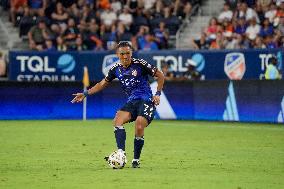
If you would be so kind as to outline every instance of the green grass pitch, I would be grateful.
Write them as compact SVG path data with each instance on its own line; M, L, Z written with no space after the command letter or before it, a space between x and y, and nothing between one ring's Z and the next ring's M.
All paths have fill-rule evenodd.
M80 121L0 121L0 189L113 189L136 189L140 188L147 189L167 189L171 188L178 189L192 188L197 189L203 188L230 189L242 189L255 188L271 189L284 188L284 125L238 123L183 121L154 121L145 131L145 143L141 159L141 169L132 169L130 163L133 157L133 124L126 124L127 136L127 151L128 163L123 170L112 170L103 159L105 155L110 154L115 148L115 142L111 120L95 120L86 122Z

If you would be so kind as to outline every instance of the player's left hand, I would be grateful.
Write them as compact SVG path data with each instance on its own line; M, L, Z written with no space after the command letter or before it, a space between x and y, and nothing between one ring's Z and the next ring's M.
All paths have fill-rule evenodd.
M152 100L156 106L160 104L160 96L156 95L152 97L154 98Z

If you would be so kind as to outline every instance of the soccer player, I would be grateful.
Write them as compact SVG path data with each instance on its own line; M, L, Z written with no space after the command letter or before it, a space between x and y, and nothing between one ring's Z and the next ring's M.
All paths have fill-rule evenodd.
M87 96L92 95L102 90L109 85L112 80L118 78L122 88L128 97L126 104L119 110L117 112L114 119L114 132L118 150L125 152L125 148L126 134L124 126L125 123L135 121L134 155L134 159L132 161L132 168L139 168L140 166L139 158L144 144L144 129L150 124L154 117L155 111L155 106L159 105L161 92L164 84L164 77L163 73L153 66L145 61L146 60L132 58L132 46L127 42L120 42L117 46L116 53L119 58L119 62L114 65L109 71L106 77L90 89L81 93L76 93L74 99L70 102L81 102ZM148 75L157 78L157 89L154 96L152 94L148 79Z

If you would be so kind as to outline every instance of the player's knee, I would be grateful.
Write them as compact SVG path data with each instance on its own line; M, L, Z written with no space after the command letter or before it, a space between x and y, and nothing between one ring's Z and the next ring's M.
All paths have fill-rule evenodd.
M115 127L116 126L124 124L123 123L123 121L120 117L118 112L117 112L113 120L113 126Z
M113 126L115 127L117 125L118 121L118 119L116 115L113 120Z
M138 124L136 125L136 129L139 133L140 132L144 131L145 126L141 125L142 124Z

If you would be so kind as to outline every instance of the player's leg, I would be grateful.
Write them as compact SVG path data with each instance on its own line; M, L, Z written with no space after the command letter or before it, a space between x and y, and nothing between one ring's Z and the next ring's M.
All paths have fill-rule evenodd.
M114 132L117 145L117 148L122 150L125 151L125 147L126 135L125 129L123 125L125 123L129 122L131 118L131 114L129 112L125 111L118 111L113 121L114 128Z
M138 116L135 122L135 130L134 147L134 158L132 162L132 167L134 168L138 168L140 163L139 162L140 157L142 149L144 145L144 129L146 128L148 124L148 120L144 117L140 116Z
M139 161L142 149L144 145L144 129L150 124L154 117L154 115L155 107L152 102L149 102L141 101L138 112L138 115L135 122L135 129L134 148L134 158L132 162L132 167L135 168L139 168L140 161L139 163Z

